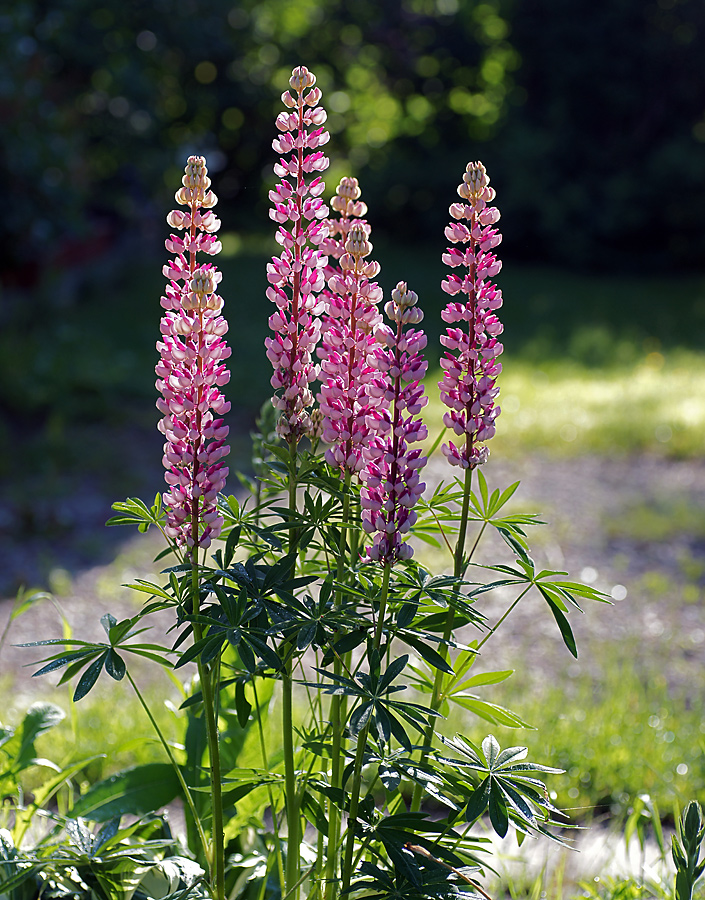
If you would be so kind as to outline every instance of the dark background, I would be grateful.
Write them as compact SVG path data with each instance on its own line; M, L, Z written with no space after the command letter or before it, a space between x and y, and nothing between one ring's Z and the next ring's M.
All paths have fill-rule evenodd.
M424 294L431 337L439 330L441 264L447 209L468 159L482 159L498 192L504 242L500 250L515 299L505 307L507 349L518 354L530 346L559 355L579 323L628 332L635 340L698 347L705 336L705 305L678 286L705 268L705 9L702 0L300 0L151 0L150 4L112 0L15 1L0 16L0 100L3 213L0 219L0 475L0 536L5 540L12 583L34 578L35 562L13 565L37 534L52 542L52 560L95 505L91 535L106 509L105 495L158 490L161 478L152 375L163 281L165 221L188 154L199 152L207 157L225 237L223 293L235 348L231 389L235 446L243 451L254 411L267 395L269 374L261 347L268 314L263 264L275 249L268 212L275 117L293 65L306 64L318 77L331 130L329 193L344 173L360 177L385 288L404 278ZM559 300L530 304L526 286L539 268L548 284L552 273L630 284L624 291L554 292ZM638 286L651 279L665 286L643 302Z

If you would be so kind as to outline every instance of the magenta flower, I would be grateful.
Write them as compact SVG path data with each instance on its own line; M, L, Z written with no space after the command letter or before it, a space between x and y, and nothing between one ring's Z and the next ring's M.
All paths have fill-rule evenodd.
M419 324L423 317L422 311L416 307L418 296L401 281L392 293L392 300L385 305L385 311L396 326L379 325L374 332L379 346L371 358L379 373L369 386L369 393L380 410L380 435L372 439L364 453L367 464L360 474L363 485L361 492L362 523L366 533L374 535L373 544L367 548L366 560L391 565L398 559L409 559L414 551L403 539L416 521L414 507L426 485L420 482L420 471L427 461L420 448L410 449L409 445L424 440L427 435L426 427L417 416L427 401L421 381L426 371L427 364L420 354L427 344L425 333L403 326Z
M320 315L323 305L318 295L325 284L324 268L327 262L325 255L317 248L328 232L324 222L329 210L320 197L326 187L319 173L327 169L328 161L319 148L329 140L329 134L321 127L326 120L326 112L317 106L322 93L315 86L315 76L302 66L293 70L289 83L294 94L287 91L282 94L282 101L289 111L280 113L275 123L282 134L272 142L274 150L282 155L274 170L281 181L269 195L274 205L269 216L280 225L276 237L283 250L266 268L269 285L267 296L278 308L268 321L275 335L265 340L267 355L274 368L271 383L276 392L272 403L282 413L276 428L280 436L295 444L303 434L309 433L311 425L308 409L314 401L310 385L317 377L318 369L311 359L320 336Z
M225 362L231 352L224 339L228 326L220 312L224 302L216 292L221 273L211 264L197 264L196 255L199 251L213 256L222 249L214 234L221 224L211 210L218 200L211 190L204 157L190 156L176 199L187 211L173 210L166 219L173 228L186 231L183 238L172 235L166 242L167 249L177 255L162 270L170 281L160 303L166 311L161 321L162 340L156 344L161 358L156 367L157 387L161 394L157 406L163 416L157 427L165 436L164 454L165 478L170 489L163 496L167 519L166 535L192 553L199 547L207 548L222 528L223 522L217 511L217 495L223 489L228 472L223 460L230 450L225 441L229 432L222 417L230 408L220 389L230 378Z
M441 448L451 464L472 469L488 460L489 450L481 444L494 436L496 419L501 410L494 404L500 389L494 383L502 368L497 359L504 347L497 339L504 328L495 313L502 303L502 294L490 281L502 268L492 251L502 240L495 226L500 217L499 210L487 205L496 196L483 165L477 162L468 164L457 194L468 203L453 203L449 209L454 221L445 230L446 238L457 246L448 248L442 261L452 268L463 267L468 271L461 277L452 273L442 284L443 290L452 296L465 295L462 299L449 303L440 316L450 325L465 323L464 327L449 327L440 342L448 349L440 363L445 373L440 384L441 400L449 409L443 421L462 441L458 447L450 441Z
M323 418L322 439L330 445L325 454L328 463L350 473L360 472L364 464L362 452L379 419L367 393L367 387L377 371L367 358L376 343L372 332L382 319L376 305L382 299L382 290L373 279L379 272L379 263L366 260L373 248L369 240L370 226L358 217L365 214L367 206L359 200L360 190L356 178L343 178L331 203L334 209L340 213L340 218L328 220L329 237L322 243L330 259L337 260L338 266L327 266L328 289L323 293L326 309L322 322L322 343L317 352L321 362L321 390L317 397Z

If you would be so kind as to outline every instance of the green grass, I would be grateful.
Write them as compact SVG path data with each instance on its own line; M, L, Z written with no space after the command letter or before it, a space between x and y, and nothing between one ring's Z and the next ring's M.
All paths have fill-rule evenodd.
M698 353L705 345L705 278L679 275L668 279L596 275L508 263L498 279L505 298L501 316L505 326L502 386L502 422L496 449L538 446L575 452L580 448L609 452L616 448L631 451L654 447L675 454L694 454L705 429L705 407L702 400L705 365ZM18 310L0 335L0 395L11 418L21 422L23 446L31 436L39 443L30 462L35 470L47 453L58 453L81 423L135 424L154 416L153 368L164 281L159 257L153 261L140 260L105 279L98 269L87 282L79 300L59 310L52 305L50 285L35 311L30 303ZM224 274L222 288L233 350L228 396L235 411L249 420L269 394L270 369L263 350L271 304L266 298L266 263L276 248L232 234L224 236L227 251L220 262ZM380 282L387 293L402 278L418 293L424 310L431 368L435 369L441 350L438 339L444 325L439 315L448 298L438 287L446 272L440 259L444 238L420 247L391 249L380 234L374 254L382 264ZM16 456L0 452L0 465L10 471Z
M490 445L492 454L502 457L537 451L558 455L652 453L673 457L699 456L705 446L705 356L684 351L674 351L668 355L652 352L641 357L636 363L598 370L570 360L546 360L541 365L506 355L499 380L501 413L496 434ZM430 402L425 417L433 438L440 429L444 410L438 396L437 371L426 379Z
M527 679L520 663L518 672L504 684L495 687L486 697L519 712L523 719L538 730L509 729L473 721L471 734L481 739L486 733L494 732L501 746L527 745L531 760L565 769L565 774L547 776L546 782L555 803L576 821L589 822L595 819L624 821L638 796L648 794L664 816L670 817L676 804L683 808L690 799L705 801L705 728L700 701L703 689L702 679L696 676L689 692L669 690L664 674L659 673L659 662L640 659L635 665L627 660L639 651L635 645L617 658L613 647L600 659L597 674L566 675L559 683L539 684L537 678Z

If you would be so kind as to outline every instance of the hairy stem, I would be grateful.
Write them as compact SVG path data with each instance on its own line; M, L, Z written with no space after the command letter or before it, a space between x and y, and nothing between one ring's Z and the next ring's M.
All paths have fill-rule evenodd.
M293 646L285 662L282 677L283 704L282 709L282 741L284 758L287 830L287 851L285 884L287 897L298 900L300 880L300 819L295 762L293 715ZM289 443L291 462L289 480L289 508L291 517L295 517L297 497L296 458L296 440L292 439ZM291 554L296 553L299 535L291 525L289 549ZM294 561L291 568L295 570L296 566Z
M215 895L216 900L225 900L224 867L225 869L222 793L220 751L216 709L210 669L204 664L199 655L197 664L202 695L207 737L210 771L212 814L213 818L210 861L210 874L211 888ZM198 546L194 543L192 562L192 597L194 618L199 616ZM193 626L194 642L199 642L203 637L203 628L199 622L194 621Z

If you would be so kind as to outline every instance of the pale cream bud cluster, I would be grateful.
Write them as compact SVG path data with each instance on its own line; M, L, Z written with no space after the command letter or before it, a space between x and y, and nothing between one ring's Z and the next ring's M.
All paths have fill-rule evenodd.
M460 197L474 205L479 201L483 201L487 203L491 202L496 196L494 189L489 186L489 179L484 165L480 161L467 163L466 171L463 175L463 181L459 186L457 191Z
M403 282L399 282L396 287L391 293L391 300L385 304L385 311L389 318L399 323L408 324L417 324L423 320L423 313L421 309L415 308L418 301L418 296L414 291L408 290L407 284Z
M220 272L213 267L201 267L195 271L189 283L189 291L183 302L184 309L191 310L211 310L219 313L223 306L223 299L215 292L222 277Z
M316 76L305 67L301 66L293 70L289 83L292 90L296 92L305 105L315 107L319 102L322 95L320 89L314 87L316 80ZM289 109L295 109L299 104L299 100L286 91L281 94L281 99L284 105ZM308 93L303 97L303 92L308 89ZM321 122L315 124L324 124Z
M217 196L210 189L211 181L207 174L206 162L204 157L196 156L190 156L188 160L182 180L182 187L176 192L175 199L180 205L189 206L195 204L202 208L209 209L217 204Z
M362 217L366 215L368 208L364 202L359 200L361 192L357 178L352 177L344 177L336 189L336 196L331 199L331 207L342 216L347 217Z
M345 251L340 260L340 266L343 271L351 271L355 269L356 263L370 254L372 250L372 245L369 241L369 226L365 223L354 222L348 233L344 246Z

